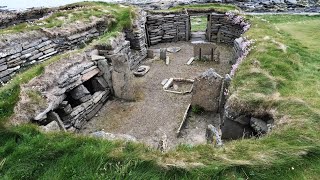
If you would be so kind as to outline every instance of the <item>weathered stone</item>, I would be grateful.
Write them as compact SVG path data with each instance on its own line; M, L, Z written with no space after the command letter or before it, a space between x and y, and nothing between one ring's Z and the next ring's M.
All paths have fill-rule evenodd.
M103 56L96 55L92 55L91 58L92 61L105 60L105 57Z
M42 41L41 39L34 41L30 43L24 45L23 48L24 49L28 49L32 47L34 47L40 44Z
M96 106L88 113L87 113L85 117L87 121L94 117L102 107L103 105L103 103L98 103L100 104L96 104Z
M191 103L194 106L198 105L199 106L204 108L205 110L210 111L217 112L219 107L219 99L222 81L224 79L211 68L205 72L201 75L195 79L194 84Z
M86 95L78 100L82 103L84 103L90 100L91 98L92 100L92 98L91 94L87 94L89 95Z
M45 41L36 46L36 49L38 49L48 45L53 42L50 40L46 40L48 41Z
M66 130L63 123L60 118L58 114L55 112L50 112L49 111L48 116L47 118L53 122L53 121L57 122L58 126L59 126L60 130L66 131Z
M246 115L242 115L240 116L235 119L234 120L234 121L239 123L243 125L249 125L250 123L250 117L244 116Z
M95 68L90 71L82 75L81 81L82 80L84 82L90 79L94 76L98 74L100 71L98 68Z
M266 122L262 120L257 118L251 117L250 122L251 127L258 133L261 134L266 134L268 131L268 127Z
M24 49L21 53L22 55L30 53L34 51L35 50L37 50L33 47L30 48L25 50Z
M44 55L43 54L42 52L39 53L29 58L29 61L35 60Z
M166 61L167 56L166 53L167 49L165 48L160 48L160 59Z
M53 121L51 122L45 126L40 126L41 129L45 132L53 132L60 131L60 129L59 124L55 121Z
M71 95L73 99L78 100L82 98L87 95L90 95L90 93L87 88L83 85L80 85L78 86L71 91L70 92Z
M128 100L134 100L134 96L135 92L132 80L133 79L133 75L130 70L130 68L128 62L128 58L127 56L123 54L118 54L120 55L114 55L112 58L112 62L114 69L113 73L112 74L113 85L114 93L116 97Z
M150 49L148 49L147 52L147 58L151 58L150 59L154 58L154 51Z
M99 91L103 91L107 88L109 87L108 84L103 77L99 76L101 77L94 77L92 80L92 87L95 92Z
M134 75L138 77L144 76L150 69L150 66L149 66L141 65L143 66L139 66L137 70L133 72Z
M95 137L108 140L116 140L131 141L135 142L137 141L135 137L129 135L123 134L115 134L107 133L103 131L98 131L90 134L94 137Z
M0 67L0 71L2 71L6 70L8 66L6 65L1 65Z
M45 54L45 55L38 58L40 60L47 58L57 53L58 53L58 51L54 51L52 52L51 52L47 54Z
M164 79L163 81L162 79L161 85L163 85L163 86L167 83L168 79Z
M53 48L49 48L51 49L48 49L42 52L45 54L51 53L55 51L55 49Z
M167 48L167 51L172 53L176 53L180 51L182 49L179 47L171 47Z
M210 124L209 124L206 130L206 134L207 142L211 144L213 144L219 147L220 146L224 145L223 144L221 137L221 130Z
M107 83L110 88L112 93L113 93L112 75L111 75L109 66L107 62L107 60L99 60L97 64L97 65L100 70L100 74L98 74L98 75L103 77Z

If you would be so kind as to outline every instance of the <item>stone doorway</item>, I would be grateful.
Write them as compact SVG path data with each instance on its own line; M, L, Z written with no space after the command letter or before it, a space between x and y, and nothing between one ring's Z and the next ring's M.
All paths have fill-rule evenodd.
M198 41L202 42L206 42L208 39L206 35L208 24L208 15L198 14L200 15L194 15L190 16L190 36L191 42L198 42Z

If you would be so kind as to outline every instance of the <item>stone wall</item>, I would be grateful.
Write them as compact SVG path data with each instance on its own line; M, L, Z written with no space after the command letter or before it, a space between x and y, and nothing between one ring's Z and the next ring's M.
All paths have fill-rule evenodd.
M147 33L148 45L154 45L160 43L174 42L181 41L187 41L190 39L191 31L190 17L187 10L186 12L168 13L149 13L147 16ZM230 13L223 14L207 12L204 14L208 16L207 31L207 40L211 42L219 43L223 43L233 45L234 40L239 37L250 27L243 17ZM203 13L189 12L193 16L200 15L204 15Z
M105 19L101 18L95 20L90 23L81 25L74 27L70 30L70 26L68 29L62 28L43 29L38 31L34 31L21 33L7 34L0 36L0 82L5 83L10 80L13 75L18 71L23 68L36 63L41 62L49 58L58 53L65 52L63 51L74 49L95 38L102 34L107 27L108 21Z
M209 34L210 41L220 43L225 43L231 45L233 45L234 40L239 37L245 32L242 25L235 23L230 18L229 20L228 15L224 14L218 14L214 13L210 15L209 16L210 26L211 26L207 33Z
M141 63L142 60L146 57L147 53L146 45L144 44L141 48L141 50L132 49L130 45L130 41L126 40L126 36L125 33L120 33L117 37L113 38L110 39L107 45L99 45L95 47L99 50L99 55L101 55L107 58L108 62L112 63L112 57L118 54L126 54L128 57L128 63L131 70L137 67L137 65Z
M132 26L134 26L132 28L125 30L125 39L130 42L130 48L131 50L129 58L129 64L131 68L136 67L142 60L146 58L147 54L147 49L146 28L146 18L147 14L145 11L141 10L137 10L136 14L137 16L134 21Z
M45 125L58 119L63 128L72 131L79 129L98 112L111 94L112 92L111 69L105 57L92 54L88 55L84 53L77 53L63 58L58 62L46 68L44 74L34 79L30 82L22 87L20 96L25 100L19 102L15 109L16 121L23 121L27 122L32 120L42 125ZM33 103L35 94L41 94L41 101L37 100L37 103ZM29 96L30 92L34 92L33 95Z
M187 41L189 38L188 31L189 33L189 21L190 17L187 14L183 13L171 14L159 13L157 14L148 14L147 17L147 31L148 41L149 45L154 45L160 43L172 42L181 41Z

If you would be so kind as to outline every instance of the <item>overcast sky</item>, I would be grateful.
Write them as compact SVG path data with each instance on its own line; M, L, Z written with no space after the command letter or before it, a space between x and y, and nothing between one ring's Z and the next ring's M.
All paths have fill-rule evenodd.
M0 0L0 6L7 6L9 10L10 9L24 9L34 7L52 7L59 6L72 3L82 1L86 1L84 0ZM99 0L102 1L109 1L107 2L114 1L118 1L116 0ZM99 1L97 0L90 0L93 1Z

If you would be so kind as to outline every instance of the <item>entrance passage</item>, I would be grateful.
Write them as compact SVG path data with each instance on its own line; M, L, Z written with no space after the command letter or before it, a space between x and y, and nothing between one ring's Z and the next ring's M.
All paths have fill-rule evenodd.
M191 25L191 42L198 41L206 41L207 37L206 39L207 22L207 16L192 16L190 17Z

